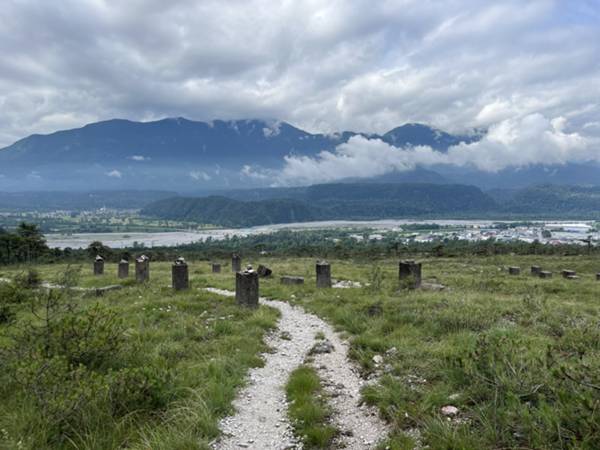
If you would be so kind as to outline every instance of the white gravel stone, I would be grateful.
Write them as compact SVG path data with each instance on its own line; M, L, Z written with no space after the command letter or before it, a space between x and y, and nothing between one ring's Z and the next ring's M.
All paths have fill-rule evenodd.
M336 334L331 326L313 314L306 313L303 309L284 302L261 298L259 303L279 309L281 315L277 330L266 338L266 343L277 351L262 355L265 361L264 367L251 369L248 384L240 393L234 404L237 414L223 420L220 425L224 436L212 446L217 450L232 450L240 448L239 443L248 444L248 448L266 450L301 449L302 445L294 437L292 427L288 420L284 388L291 372L302 363L315 343L315 330L322 332L333 347L332 352L314 355L314 364L321 378L330 381L324 387L327 393L335 392L335 396L328 400L334 412L332 422L342 430L348 430L338 439L341 447L352 450L370 449L375 447L375 443L384 438L389 430L386 425L378 416L375 409L359 404L360 390L365 383L360 377L357 370L347 357L349 345ZM234 296L233 292L211 288L205 290L221 295ZM285 333L292 339L281 339L281 332ZM239 399L252 398L252 402L244 402Z
M448 416L451 417L455 416L459 413L459 409L457 407L450 405L448 405L441 408L441 412L444 416Z

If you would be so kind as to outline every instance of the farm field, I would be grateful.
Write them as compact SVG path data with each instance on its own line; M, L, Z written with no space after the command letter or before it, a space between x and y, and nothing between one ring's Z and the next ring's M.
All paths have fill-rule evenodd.
M596 281L600 261L592 257L523 256L423 258L423 281L444 285L445 290L401 289L397 277L397 260L330 260L334 280L353 281L356 288L315 289L313 258L261 258L243 263L263 264L273 269L273 277L260 280L260 295L296 305L330 323L349 343L349 356L365 383L361 399L375 408L390 432L380 436L379 448L406 449L427 446L434 449L561 448L600 448L600 282ZM28 289L22 276L29 267L0 267L0 278L13 279L22 275L18 286L2 282L0 338L3 370L0 391L0 448L57 448L208 449L219 438L219 420L235 412L232 403L250 369L263 366L264 338L277 328L278 310L265 304L255 311L236 306L234 298L202 290L207 286L232 291L236 285L227 260L223 260L223 273L211 274L209 261L189 261L191 290L175 293L170 287L170 263L151 263L150 282L142 286L116 278L116 265L106 263L105 276L93 277L90 264L74 265L41 265L33 267L43 281L89 287L123 284L124 288L99 297L79 292L69 294ZM308 356L301 372L295 372L287 393L311 408L314 434L307 436L308 425L296 423L295 430L307 448L332 448L342 430L326 422L334 399L322 392ZM278 283L281 275L304 276L306 285L285 286ZM531 264L553 272L553 279L541 279L528 274ZM574 269L581 278L570 281L559 276L562 269ZM521 275L509 276L507 266L521 266ZM297 418L308 417L300 406L291 412Z

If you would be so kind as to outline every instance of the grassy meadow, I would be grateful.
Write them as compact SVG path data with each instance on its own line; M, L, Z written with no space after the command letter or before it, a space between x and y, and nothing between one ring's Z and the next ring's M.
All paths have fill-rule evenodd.
M394 431L381 448L406 449L421 445L434 449L600 449L600 282L594 280L600 261L591 257L502 256L423 259L423 279L447 286L441 291L399 289L396 260L331 260L333 278L361 282L361 288L317 290L314 285L314 259L265 258L249 262L268 265L275 276L261 281L261 295L293 302L329 321L351 340L351 355L366 377L381 377L363 393L364 401L377 406ZM221 274L211 274L208 262L190 262L191 291L175 294L170 288L170 264L152 262L150 284L141 286L125 280L125 288L97 298L80 294L56 301L67 304L47 326L48 297L39 291L21 288L18 295L1 285L6 319L0 326L1 361L8 369L0 373L0 449L70 448L205 449L218 435L218 419L232 410L230 404L249 367L259 365L263 334L275 325L277 313L265 306L254 312L235 307L234 300L202 292L204 286L234 289L234 278L226 263ZM67 272L77 285L89 287L117 284L116 265L107 264L103 277L92 277L90 263L81 267L60 265L36 266L42 280L59 281ZM320 391L313 373L296 372L296 386L288 394L301 395L311 408L311 393ZM279 275L306 276L305 286L279 285ZM532 264L555 273L553 279L538 279L528 274ZM0 277L12 278L25 271L24 267L0 267ZM562 269L577 270L579 280L565 280L559 275ZM520 276L509 276L505 268L511 264L523 268ZM458 409L451 416L442 413L444 405ZM80 343L76 348L66 344L76 337Z

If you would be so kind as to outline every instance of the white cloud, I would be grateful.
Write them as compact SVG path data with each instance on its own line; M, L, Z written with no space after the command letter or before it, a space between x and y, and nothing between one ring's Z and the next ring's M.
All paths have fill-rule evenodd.
M379 1L310 0L299 2L246 1L227 6L216 0L197 2L192 0L111 2L68 0L57 2L6 2L0 10L0 50L3 56L0 66L0 147L32 133L78 126L92 121L120 117L138 120L183 116L200 120L269 117L285 120L312 131L328 132L349 129L368 132L384 132L405 122L424 122L449 131L462 131L476 127L494 127L506 120L516 120L532 114L568 118L571 129L584 136L598 130L585 124L600 123L600 28L598 24L600 5L595 1L515 0Z
M151 158L140 155L132 155L134 156L130 156L128 159L138 162L148 161L152 159Z
M270 178L278 172L269 170L265 170L260 168L256 168L249 165L244 165L240 173L244 176L256 180L260 180L264 181ZM287 162L287 157L286 160Z
M549 165L557 165L573 162L600 161L600 154L597 150L599 142L583 137L576 132L566 133L567 122L565 118L559 117L550 120L539 114L530 114L518 119L507 119L491 127L486 135L478 142L450 147L446 154L424 146L401 149L392 146L378 139L368 139L361 136L355 136L346 143L339 145L334 152L323 151L316 158L293 156L285 157L285 167L277 174L268 174L278 185L310 184L337 180L350 177L366 178L381 175L391 172L411 170L418 166L451 165L465 167L471 167L490 172L495 172L508 167L525 167L536 164ZM254 176L261 173L253 171Z
M210 181L212 178L209 174L203 171L190 171L189 176L193 179L197 181L202 181L200 180L206 181Z
M263 135L268 138L276 136L280 134L280 127L281 123L278 121L274 121L268 126L263 128Z
M106 173L107 176L113 178L118 178L118 179L122 178L122 174L118 169L117 171L116 169Z

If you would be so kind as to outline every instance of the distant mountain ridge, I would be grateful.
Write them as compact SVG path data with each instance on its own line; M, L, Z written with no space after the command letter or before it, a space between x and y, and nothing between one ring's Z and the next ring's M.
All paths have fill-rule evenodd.
M542 185L501 193L498 200L476 187L464 185L412 183L340 183L301 187L257 189L224 191L218 195L203 197L178 197L162 199L149 204L141 210L141 214L162 219L192 221L223 226L237 227L321 220L365 220L415 218L457 218L524 219L600 219L600 187L558 186Z
M370 220L390 218L436 216L456 213L465 214L482 214L497 209L494 200L474 186L425 184L421 183L391 184L349 184L328 184L297 188L270 189L260 194L259 190L251 191L249 196L244 197L241 191L234 192L230 196L186 197L178 197L159 200L142 209L141 214L162 219L193 221L223 226L247 226L320 220Z
M287 155L314 157L322 151L331 151L355 136L377 139L400 148L408 146L429 146L441 153L462 142L469 143L481 138L481 131L468 136L454 135L423 124L405 124L380 135L350 131L328 134L307 132L283 121L258 119L202 122L179 118L170 118L149 122L138 122L116 119L93 123L80 128L43 135L32 135L0 150L0 191L26 191L155 190L206 194L214 190L267 187L273 182L269 176L252 176L252 169L280 170ZM497 173L482 172L468 167L440 166L393 172L369 179L355 178L340 181L346 182L470 184L485 188L519 188L534 184L600 184L600 164L587 163L558 166L537 166L505 169Z
M20 140L0 151L0 190L38 190L137 189L146 188L184 191L234 187L238 183L260 187L261 181L244 175L242 171L245 166L275 169L282 166L285 155L299 155L313 157L323 150L332 151L339 145L358 135L381 140L395 146L416 145L428 145L440 151L446 151L449 146L475 138L466 136L455 136L421 124L406 124L381 135L369 134L347 131L331 134L309 133L284 122L273 120L246 120L201 122L178 118L146 122L138 122L116 119L90 124L83 127L44 135L33 135ZM422 178L418 172L407 180L430 182L440 176L431 172Z

